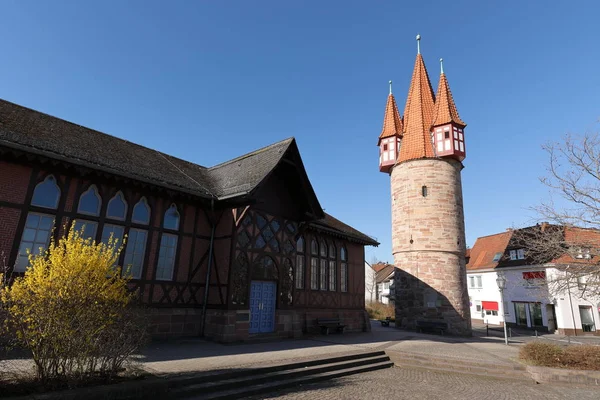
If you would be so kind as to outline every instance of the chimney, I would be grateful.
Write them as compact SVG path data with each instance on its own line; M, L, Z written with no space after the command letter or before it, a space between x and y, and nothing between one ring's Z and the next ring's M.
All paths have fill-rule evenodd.
M549 225L549 223L545 221L541 223L541 231L542 233L546 230Z

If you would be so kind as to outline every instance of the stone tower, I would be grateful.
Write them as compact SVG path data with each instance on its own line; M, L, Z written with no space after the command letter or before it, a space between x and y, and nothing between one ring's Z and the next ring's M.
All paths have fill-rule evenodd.
M442 321L448 324L448 333L459 335L471 335L471 321L466 279L465 252L466 248L461 177L462 163L465 157L464 130L466 124L460 119L442 68L436 101L424 62L419 49L417 55L403 118L400 118L392 93L388 98L383 130L379 138L380 156L380 170L391 175L392 218L392 246L395 264L398 268L395 279L396 321L405 327L413 328L418 320Z

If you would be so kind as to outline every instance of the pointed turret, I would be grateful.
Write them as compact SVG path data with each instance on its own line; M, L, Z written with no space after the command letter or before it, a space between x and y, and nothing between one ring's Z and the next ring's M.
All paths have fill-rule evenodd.
M379 165L380 171L388 173L395 163L399 150L403 132L403 125L394 96L392 92L392 81L389 81L390 89L387 101L384 118L383 128L378 140L378 145L380 149Z
M435 156L431 139L430 131L435 109L435 101L433 91L423 59L419 48L414 68L404 113L404 130L403 141L397 163L413 159L428 158L436 157ZM420 40L419 34L416 41Z
M442 157L451 157L461 161L465 159L464 130L466 123L460 119L459 115L450 90L447 78L443 69L443 59L440 59L441 71L439 85L437 91L435 113L432 125L432 133L436 155Z

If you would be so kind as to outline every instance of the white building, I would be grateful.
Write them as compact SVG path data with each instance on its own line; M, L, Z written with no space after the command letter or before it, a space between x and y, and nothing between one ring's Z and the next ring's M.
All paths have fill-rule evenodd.
M528 265L526 257L526 249L515 246L511 239L514 234L512 230L498 234L478 238L470 252L467 267L467 282L472 318L499 325L506 321L507 325L571 335L576 334L600 334L600 297L584 289L583 277L570 279L569 284L559 290L554 282L560 281L566 283L564 268L569 265L567 270L574 271L581 267L582 260L561 257L560 262L550 262L543 265ZM502 303L496 279L502 273L506 280L506 287ZM600 232L597 238L600 244Z
M395 266L388 263L386 266L378 271L376 275L377 291L377 301L384 304L394 304L394 293L393 288L394 286Z
M366 261L364 266L365 270L365 302L368 303L376 301L377 297L376 272L371 265L371 264Z

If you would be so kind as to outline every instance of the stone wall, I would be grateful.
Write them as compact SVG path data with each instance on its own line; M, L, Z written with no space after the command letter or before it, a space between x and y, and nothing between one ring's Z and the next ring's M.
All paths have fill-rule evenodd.
M418 319L437 320L448 323L448 333L462 335L471 335L471 322L466 279L465 252L465 234L461 176L462 163L452 159L422 159L405 162L394 167L391 174L392 196L392 243L395 265L401 269L396 272L396 319L406 328L413 328Z

